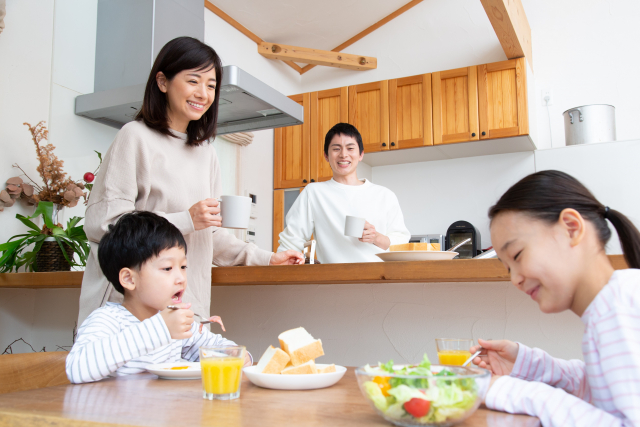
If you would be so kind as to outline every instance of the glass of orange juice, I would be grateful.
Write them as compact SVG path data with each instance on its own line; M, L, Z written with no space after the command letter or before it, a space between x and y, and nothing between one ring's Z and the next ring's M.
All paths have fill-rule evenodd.
M473 344L473 339L457 339L441 338L436 340L436 345L440 365L454 365L461 366L471 355L470 348Z
M211 346L209 347L200 347L200 361L202 373L203 391L203 398L210 400L228 400L240 398L240 385L246 350L245 346Z

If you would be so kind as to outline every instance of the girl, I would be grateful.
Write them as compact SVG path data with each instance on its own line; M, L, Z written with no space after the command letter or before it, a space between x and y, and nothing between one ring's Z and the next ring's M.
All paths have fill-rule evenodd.
M182 301L192 303L193 312L209 314L211 298L211 263L221 266L240 265L299 264L305 262L302 254L292 251L275 254L239 240L219 228L221 224L220 209L217 199L221 194L221 172L216 152L211 143L216 134L222 67L221 60L211 47L193 38L179 37L167 43L160 51L150 72L145 90L142 107L134 121L127 124L118 132L113 143L107 152L93 188L86 212L85 231L92 247L81 287L79 326L91 312L109 301L121 302L121 295L114 291L100 269L97 256L98 243L110 225L115 223L124 213L135 211L151 211L167 219L181 231L189 248L188 287Z
M544 171L530 175L511 187L489 211L492 241L500 260L509 270L513 284L532 298L546 314L570 310L580 317L585 325L582 348L585 361L556 359L539 349L532 349L522 344L509 341L478 341L485 350L473 362L480 367L491 370L494 376L485 401L489 408L514 413L523 413L539 417L544 426L640 426L640 269L640 233L624 215L603 205L576 179L560 171ZM615 272L605 252L605 245L611 236L607 220L614 226L619 236L629 269Z

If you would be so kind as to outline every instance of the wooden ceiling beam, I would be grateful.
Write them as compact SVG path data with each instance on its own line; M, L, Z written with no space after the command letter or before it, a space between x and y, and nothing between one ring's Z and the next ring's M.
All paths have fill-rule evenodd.
M423 1L424 0L412 0L403 6L379 21L349 39L332 50L332 52L339 52L358 41L395 18ZM302 68L301 74L304 74L316 66L311 64Z
M377 68L377 59L373 57L369 57L358 55L293 46L264 42L258 45L258 52L263 56L270 59L299 62L309 64L326 66L361 71L375 69Z
M242 33L257 44L259 47L263 40L234 19L219 8L207 0L204 0L205 7ZM302 74L302 68L298 65L291 61L282 61L286 64L292 68L299 73Z
M533 67L532 54L531 29L526 16L521 0L480 0L491 23L502 47L508 59L513 59L522 57L526 58L532 68Z

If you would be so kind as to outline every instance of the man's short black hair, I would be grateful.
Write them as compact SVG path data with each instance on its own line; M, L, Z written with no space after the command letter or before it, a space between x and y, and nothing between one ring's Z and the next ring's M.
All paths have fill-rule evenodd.
M175 247L180 247L187 253L187 245L181 232L166 219L151 212L143 211L124 214L115 225L110 225L108 230L99 242L98 258L100 266L104 275L117 291L124 294L124 290L119 280L119 274L122 268L138 268L153 257L157 257L161 251Z
M347 123L338 123L331 128L327 133L325 137L324 150L325 155L328 157L329 146L334 136L338 135L342 135L354 138L358 144L359 150L359 154L363 154L364 149L361 135L355 126Z

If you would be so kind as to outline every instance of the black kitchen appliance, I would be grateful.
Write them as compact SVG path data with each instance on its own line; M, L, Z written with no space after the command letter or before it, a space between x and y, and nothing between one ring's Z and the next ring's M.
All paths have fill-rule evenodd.
M481 247L481 238L480 233L471 223L464 221L456 221L448 228L445 239L446 247L447 250L466 239L471 238L471 242L464 244L455 251L459 253L458 259L471 259L480 253Z

